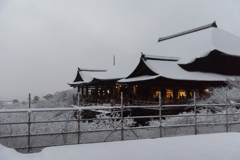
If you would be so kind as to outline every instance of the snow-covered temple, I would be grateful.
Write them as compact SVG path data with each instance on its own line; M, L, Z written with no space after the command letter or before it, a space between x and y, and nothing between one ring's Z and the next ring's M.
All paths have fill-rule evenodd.
M132 55L121 63L118 64L107 70L89 69L78 68L77 75L74 81L68 84L73 87L78 87L78 90L90 100L102 99L104 100L113 98L118 99L120 96L120 92L124 92L124 97L137 99L140 100L154 100L161 91L162 98L166 101L178 101L192 97L194 92L196 92L198 96L204 95L208 88L211 87L224 86L227 78L231 78L234 76L240 76L240 38L232 34L218 28L215 22L214 23L176 34L169 36L159 38L158 42L136 54Z

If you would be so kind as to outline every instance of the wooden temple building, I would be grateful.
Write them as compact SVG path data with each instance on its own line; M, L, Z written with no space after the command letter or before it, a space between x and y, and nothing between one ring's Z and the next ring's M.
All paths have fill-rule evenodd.
M140 52L132 55L121 63L118 64L107 70L91 69L78 68L75 80L68 84L72 87L77 87L79 92L90 101L96 101L96 99L101 99L104 101L108 101L111 99L120 99L120 92L123 92L125 98L130 99L134 99L146 101L152 101L157 100L158 95L161 91L161 96L164 101L179 101L188 99L192 97L195 91L198 97L205 95L209 88L212 87L224 86L227 78L232 78L235 76L240 76L240 38L232 34L218 28L215 22L210 24L183 32L165 37L161 37L155 44L144 49Z

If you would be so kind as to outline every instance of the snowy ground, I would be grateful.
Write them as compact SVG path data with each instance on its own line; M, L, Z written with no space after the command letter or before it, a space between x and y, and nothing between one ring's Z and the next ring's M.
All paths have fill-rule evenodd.
M219 133L217 134L212 134L198 135L175 137L169 137L153 139L136 140L101 143L88 144L65 146L55 147L51 147L43 149L40 153L29 154L25 154L17 153L15 150L7 148L1 145L0 146L0 160L77 160L132 160L174 160L174 159L181 160L240 160L240 133Z

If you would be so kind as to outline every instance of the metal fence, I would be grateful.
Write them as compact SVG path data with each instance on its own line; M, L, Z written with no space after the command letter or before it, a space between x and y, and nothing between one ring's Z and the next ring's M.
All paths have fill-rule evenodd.
M39 109L35 108L29 109L4 109L0 110L0 114L3 113L27 113L27 122L22 122L0 123L0 125L14 125L27 124L27 134L15 135L1 135L0 140L3 139L23 137L27 137L27 146L21 148L13 147L19 150L26 149L29 154L33 148L42 148L56 145L38 146L32 146L31 143L32 137L39 136L57 135L72 134L77 134L77 142L74 144L81 144L81 137L83 133L87 134L94 132L100 133L101 132L106 132L105 136L103 137L102 142L108 141L109 137L115 132L121 132L118 135L120 139L118 140L126 140L123 133L127 131L132 133L136 138L144 138L135 130L143 129L147 130L152 129L158 130L157 137L156 134L154 138L168 136L165 132L167 128L181 128L185 129L191 127L193 132L192 134L199 134L198 127L206 125L223 125L225 133L229 131L229 125L240 124L240 121L234 122L229 122L229 116L240 114L240 113L228 113L227 95L226 94L226 99L224 104L197 104L196 99L195 92L194 95L194 104L176 105L163 105L161 102L161 96L159 96L159 101L157 105L141 106L123 106L123 95L121 92L121 105L109 107L101 106L94 107L94 106L85 107L81 107L75 106L72 108L49 108ZM77 123L77 127L76 131L57 132L45 133L37 133L35 134L31 133L31 126L34 124L56 123L54 122L73 122ZM31 115L35 112L55 112L58 111L64 112L67 111L73 111L76 115L76 119L57 120L43 121L35 121L31 119ZM118 124L110 129L83 130L81 130L81 122L93 121L98 119L99 121L106 120L116 120ZM117 117L110 117L98 118L86 119L82 118L81 113L86 110L99 110L97 109L106 110L118 110L121 116ZM170 117L193 117L194 119L193 123L191 124L171 125L161 123L163 119L169 118ZM158 122L158 126L141 126L135 127L129 126L126 122L127 119L143 119L141 118L149 119L153 119ZM141 109L139 108L149 109L153 109L159 113L157 115L131 116L124 116L125 109ZM200 114L196 111L198 107L203 107L212 106L225 107L225 113L207 114ZM176 107L187 107L192 109L192 114L164 115L161 113L166 109L173 109ZM225 122L219 123L197 123L197 118L203 116L217 116L225 116ZM145 138L153 138L151 137L145 136ZM223 132L223 130L220 131Z

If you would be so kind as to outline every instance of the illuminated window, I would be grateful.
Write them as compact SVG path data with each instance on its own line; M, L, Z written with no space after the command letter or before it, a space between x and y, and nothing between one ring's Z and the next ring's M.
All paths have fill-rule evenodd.
M186 90L181 89L179 90L178 91L178 99L183 99L187 97Z
M133 86L133 93L136 94L136 86Z
M160 91L158 91L160 90L156 91L154 97L159 97Z
M166 98L172 99L173 97L173 90L167 89L166 90Z

